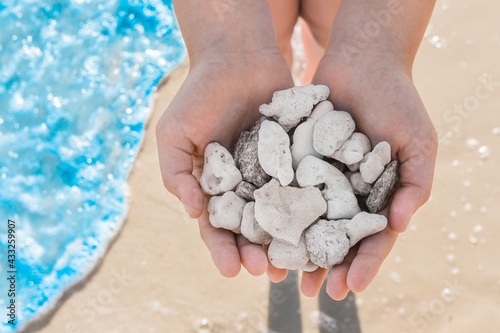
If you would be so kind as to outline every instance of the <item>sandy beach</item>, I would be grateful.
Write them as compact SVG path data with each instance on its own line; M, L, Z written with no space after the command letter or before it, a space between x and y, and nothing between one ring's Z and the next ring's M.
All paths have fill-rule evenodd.
M378 275L366 291L355 295L363 332L500 332L500 320L497 314L500 307L500 272L498 239L500 235L500 175L497 170L500 162L500 25L498 18L500 4L494 1L440 0L437 5L414 66L414 80L441 139L431 200L415 215L407 232L401 235ZM267 276L253 277L243 270L237 278L228 279L221 276L211 261L210 255L199 235L197 223L187 217L180 202L164 189L159 171L154 128L158 119L172 99L187 75L188 66L185 62L161 82L141 150L129 178L131 192L129 213L121 231L101 263L86 281L78 286L36 330L42 332L196 332L205 318L210 328L202 332L257 332L266 331L269 285ZM315 319L317 300L301 297L303 332L319 332Z

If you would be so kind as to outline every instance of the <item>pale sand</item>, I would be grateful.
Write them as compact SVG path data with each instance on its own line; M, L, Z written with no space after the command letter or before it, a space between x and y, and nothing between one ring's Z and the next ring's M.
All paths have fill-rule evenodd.
M374 281L366 291L357 295L360 318L364 332L498 332L500 328L500 270L497 240L500 236L500 178L497 167L500 163L500 134L493 134L492 129L500 126L500 83L486 96L487 91L481 88L479 106L472 105L481 73L490 74L495 82L500 82L500 25L498 20L499 4L493 1L438 1L426 40L438 35L446 40L446 46L439 49L424 39L414 69L415 82L437 128L454 134L441 140L432 199L414 218L411 229L402 235ZM187 74L186 66L176 69L161 88L154 112L148 126L144 143L129 180L132 191L130 211L122 231L110 249L102 264L83 286L65 300L41 332L195 332L201 320L207 317L215 332L236 332L235 323L247 324L241 332L257 332L259 325L266 325L268 284L266 276L255 278L243 271L236 279L226 279L219 275L199 235L196 222L187 219L180 203L163 188L158 166L154 128L155 123L172 98ZM310 315L316 310L316 300L302 298L304 332L317 332ZM443 116L448 108L461 103L470 103L474 110L456 120L447 121ZM491 157L481 160L477 151L466 148L467 138L473 138L490 149ZM128 274L121 285L115 278L116 271ZM473 232L476 225L482 225L482 231ZM448 286L453 294L441 294ZM75 324L77 329L68 329Z

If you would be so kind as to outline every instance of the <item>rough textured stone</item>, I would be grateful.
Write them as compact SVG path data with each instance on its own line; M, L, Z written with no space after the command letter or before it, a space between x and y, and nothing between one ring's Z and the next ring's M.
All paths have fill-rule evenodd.
M365 182L363 180L360 173L356 172L349 175L348 178L352 186L355 195L367 196L370 192L372 185Z
M391 149L389 143L385 141L379 143L373 148L372 152L367 153L364 157L360 164L359 169L362 177L365 182L371 184L377 180L384 170L385 166L391 162Z
M353 164L347 165L346 165L349 170L353 172L359 171L360 162L358 162Z
M281 185L286 186L290 184L294 178L294 171L292 167L292 158L290 150L290 138L283 128L276 122L266 120L262 122L259 132L258 153L259 163L267 174L278 179Z
M361 212L352 218L354 219L348 220L338 220L337 223L343 223L346 231L346 234L349 239L349 246L351 247L358 243L362 239L369 236L381 231L387 226L387 220L385 216L376 214L370 214L366 212Z
M315 150L313 146L313 138L314 126L319 119L327 113L334 110L332 103L328 101L324 101L315 106L311 114L306 121L297 126L293 134L293 143L290 148L292 156L292 165L295 170L304 157L311 155L320 158L323 156Z
M259 130L262 122L267 118L261 117L250 130L242 132L236 142L234 149L234 157L235 163L241 172L244 180L254 185L258 188L262 187L266 183L272 178L269 175L265 173L258 161L258 148Z
M321 184L325 184L322 194L327 202L328 205L327 218L331 220L344 218L349 219L360 211L359 206L351 185L349 181L343 173L327 162L319 159L313 156L307 156L302 160L297 169L296 174L297 181L301 187L313 186Z
M243 210L241 226L241 234L251 242L255 244L269 244L272 239L270 235L260 226L255 218L255 202L250 202L245 205Z
M204 154L204 166L202 175L199 182L204 191L211 195L217 195L227 191L233 190L242 181L242 175L236 166L232 156L226 149L217 142L214 142L207 145Z
M330 111L319 120L318 120L314 126L313 139L313 146L316 151L324 156L332 156L346 141L353 133L355 128L355 124L349 113L342 111Z
M335 221L320 220L305 231L305 239L311 262L321 267L328 269L337 264L341 263L349 250L349 241L343 224Z
M243 181L238 184L238 185L235 190L235 193L242 198L248 201L254 201L255 199L253 193L257 188L252 184L244 181Z
M354 132L349 138L331 157L345 164L351 165L359 162L363 159L364 155L371 151L371 145L370 141L367 136L362 133Z
M319 266L315 264L314 264L310 259L307 264L302 267L302 270L305 272L312 272L316 271L319 267Z
M238 196L233 191L229 191L220 196L215 196L211 198L208 204L209 220L214 227L219 228L227 229L239 234L244 206L246 205L246 201Z
M285 269L296 270L301 268L306 265L309 260L309 256L305 241L303 233L299 241L298 245L296 246L284 241L277 239L273 239L269 246L268 251L268 256L269 260L273 266L281 269Z
M369 210L374 213L379 211L386 207L388 201L393 193L399 180L400 176L398 170L398 161L393 161L389 163L382 174L373 185L367 199L366 204Z
M330 92L329 87L322 85L311 85L299 86L284 90L276 91L273 95L272 102L268 104L264 104L259 107L259 111L264 115L268 117L273 117L287 131L299 124L302 118L309 116L314 106L320 102L326 100Z
M254 192L255 200L255 216L260 226L274 238L285 241L297 246L302 232L318 218L326 212L327 205L321 194L320 190L314 187L301 188L285 187L280 186L277 180L273 179L267 184Z

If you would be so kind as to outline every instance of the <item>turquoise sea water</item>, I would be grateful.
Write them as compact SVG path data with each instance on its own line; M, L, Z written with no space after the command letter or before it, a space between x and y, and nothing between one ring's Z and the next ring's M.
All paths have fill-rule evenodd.
M7 219L15 221L16 329L20 329L26 323L51 307L66 288L81 279L104 253L110 240L117 232L127 211L127 176L138 150L150 109L150 98L159 79L185 57L185 50L169 1L151 0L0 0L0 137L0 321L0 331L6 332L15 330L8 322L8 307L12 298L7 295L10 284L7 280L10 269L7 254Z

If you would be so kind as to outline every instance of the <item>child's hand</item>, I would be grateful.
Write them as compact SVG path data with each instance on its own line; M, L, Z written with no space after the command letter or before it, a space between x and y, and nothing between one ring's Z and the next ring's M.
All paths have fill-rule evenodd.
M343 299L351 289L356 292L364 290L375 276L382 263L390 251L399 233L405 230L413 214L429 197L432 184L437 147L437 135L411 79L407 72L393 65L378 61L362 64L358 62L354 64L346 63L340 64L339 60L326 57L321 62L313 80L314 84L325 84L331 88L331 98L336 110L347 110L353 117L359 130L369 137L373 145L384 140L391 144L393 159L398 159L400 163L401 185L397 190L390 206L385 212L389 220L389 226L382 232L362 240L359 246L353 248L342 264L333 268L328 279L327 290L330 296L335 299ZM304 273L302 284L303 293L313 295L318 291L326 274L326 270L313 273Z
M278 281L285 277L286 272L268 266L267 256L261 246L249 243L243 236L234 234L227 230L214 228L209 221L206 206L207 201L198 183L203 167L203 153L207 144L217 141L229 149L241 132L250 128L259 117L258 106L270 100L274 91L289 88L294 85L286 62L277 47L275 52L256 54L238 54L233 56L227 52L212 58L202 58L191 64L189 75L172 102L163 115L157 125L157 137L161 171L166 188L181 200L192 218L199 218L200 233L211 253L215 264L223 275L229 277L237 275L242 263L252 275L260 275L267 271L271 280Z

